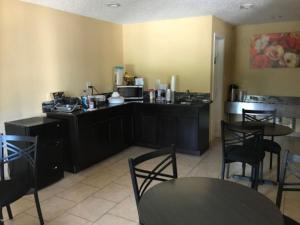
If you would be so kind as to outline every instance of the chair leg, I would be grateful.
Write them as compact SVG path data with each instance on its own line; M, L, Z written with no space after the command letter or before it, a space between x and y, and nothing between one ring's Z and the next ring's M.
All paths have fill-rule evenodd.
M251 170L251 174L250 179L251 177L250 181L253 182L254 180L254 175L255 177L254 172L254 167L252 165Z
M8 205L6 206L8 215L10 220L14 218L13 217L12 211L10 205Z
M258 189L258 184L259 168L259 163L258 165L252 166L253 173L253 177L251 185L251 189L252 188L256 190Z
M277 155L277 182L279 182L280 170L281 159L280 156L280 151Z
M272 167L273 155L270 151L270 166L269 168L271 171Z
M225 172L225 162L222 162L221 176L221 179L224 180Z
M3 218L2 208L1 206L0 213L0 225L4 225Z
M283 185L279 183L279 184L276 200L276 205L280 210L282 198L282 194L283 190L282 192Z
M254 189L257 190L258 190L259 181L259 177L260 165L258 164L255 169L255 185Z
M245 176L246 164L244 163L242 163L242 176Z
M259 179L262 180L263 180L264 164L263 159L260 164L260 175Z
M230 165L230 163L227 164L226 175L226 179L229 179Z
M254 169L255 171L255 166L252 166L251 169L251 181L250 179L251 183L251 188L254 188L255 184L254 185L255 181L254 183L255 177L255 173Z
M38 195L37 191L35 189L34 193L34 197L37 211L40 223L40 225L43 225L44 223L44 222L41 209Z

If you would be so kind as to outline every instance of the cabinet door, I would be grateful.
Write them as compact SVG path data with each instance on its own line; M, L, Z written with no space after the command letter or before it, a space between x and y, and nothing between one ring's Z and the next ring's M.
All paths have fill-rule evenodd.
M129 146L133 143L134 139L134 134L133 127L134 123L133 120L133 116L131 115L125 115L123 118L123 129L124 143L124 147L128 147Z
M134 117L135 115L134 135L136 144L148 147L152 147L155 148L159 147L158 132L158 109L157 105L153 104L136 104Z
M34 136L38 136L37 161L37 179L38 187L41 188L45 187L49 185L63 177L63 145L62 128L60 123L49 123L42 126L30 128L29 135Z
M124 144L123 127L123 120L121 116L117 117L116 117L110 120L109 125L110 144L112 152L111 152L112 154L117 152L121 150L122 149Z
M190 150L198 150L198 122L197 117L179 117L177 123L177 130L176 147L180 149L192 151Z
M153 147L159 146L158 145L158 135L157 117L156 115L142 114L141 113L138 123L139 129L137 134L138 138L138 142L146 146Z
M63 177L63 162L62 153L63 143L62 139L52 139L54 140L49 140L45 142L40 142L38 151L37 164L37 179L38 187L41 188L48 186L48 185L53 183Z
M111 153L110 141L110 137L109 130L110 130L108 121L100 121L102 122L97 122L96 129L96 133L95 140L96 138L95 144L92 149L97 149L95 150L99 151L99 156L98 160L100 160L110 155Z
M109 140L109 125L107 121L102 121L104 122L97 122L88 126L85 127L81 127L79 131L79 138L80 148L83 151L79 151L79 159L80 169L84 169L92 164L97 162L102 159L110 155Z
M161 147L165 147L170 146L173 144L176 144L176 140L177 134L176 129L177 131L177 117L175 116L164 115L160 115L159 120L159 143Z

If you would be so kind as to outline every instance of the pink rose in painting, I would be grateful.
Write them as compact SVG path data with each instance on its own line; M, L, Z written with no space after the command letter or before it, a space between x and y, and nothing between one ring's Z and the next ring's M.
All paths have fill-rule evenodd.
M277 43L281 42L280 41L283 37L284 36L280 33L271 33L273 34L268 34L269 41L272 43L276 42Z
M274 45L276 46L270 46L265 49L265 55L269 57L271 60L276 61L280 60L283 56L284 55L284 51L283 47L279 45Z
M270 67L270 60L268 56L264 55L256 55L254 58L252 65L253 68L265 68Z
M295 48L297 44L297 39L296 35L290 34L286 37L286 42L288 46L288 48L292 49L296 49Z
M295 48L298 52L299 51L300 54L300 34L299 37L297 39Z

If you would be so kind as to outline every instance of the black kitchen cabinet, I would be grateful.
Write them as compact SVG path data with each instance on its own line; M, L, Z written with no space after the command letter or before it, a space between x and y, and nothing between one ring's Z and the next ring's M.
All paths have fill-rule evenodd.
M171 104L137 104L135 112L135 132L136 144L147 147L160 148L174 144L177 152L182 152L192 154L202 154L209 146L209 104L195 105L191 106Z
M108 157L121 151L133 143L133 105L119 105L121 106L110 107L98 110L78 113L47 113L48 117L62 120L67 126L69 130L67 138L69 145L65 148L70 154L64 158L64 162L65 170L72 172L78 172Z
M171 144L176 144L177 134L177 128L178 120L176 116L162 113L162 114L159 115L158 125L159 129L159 143L160 147L165 147L173 145Z
M157 108L156 105L136 104L135 111L135 143L138 145L142 145L142 146L155 148L159 147L158 136L158 116L156 108Z
M124 146L125 148L128 147L133 144L134 140L134 121L133 116L133 112L132 108L129 115L129 113L125 115L124 115L123 119L123 123L124 139Z
M125 134L123 123L124 117L122 116L117 116L109 121L109 141L111 148L112 153L116 153L122 150L123 147L125 142L124 138Z
M35 117L32 118L8 122L5 123L6 134L16 135L33 136L38 136L37 157L37 178L38 188L42 188L47 186L59 180L64 177L63 170L63 157L62 153L63 147L63 142L64 128L59 120L56 120L43 117Z
M180 149L184 149L192 151L195 150L195 152L198 148L199 137L198 134L198 118L196 117L191 117L183 116L178 119L177 126L176 132L177 131L176 147Z
M159 148L175 144L176 151L192 154L202 154L208 147L209 104L203 104L196 106L188 106L171 104L130 103L116 106L109 106L92 111L77 111L72 113L54 112L47 113L47 117L51 118L60 119L67 129L64 150L64 170L72 172L78 172L108 157L113 155L134 144L136 145L154 148Z

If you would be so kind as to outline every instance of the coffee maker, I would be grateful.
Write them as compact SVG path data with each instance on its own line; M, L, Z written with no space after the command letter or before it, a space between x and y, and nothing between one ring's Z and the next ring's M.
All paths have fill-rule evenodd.
M235 84L231 84L229 87L229 92L228 94L229 98L228 100L233 102L238 100L239 86Z

